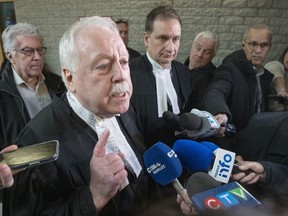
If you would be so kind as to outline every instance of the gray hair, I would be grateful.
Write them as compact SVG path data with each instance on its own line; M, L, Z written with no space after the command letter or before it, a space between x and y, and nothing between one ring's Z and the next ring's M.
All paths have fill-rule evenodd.
M271 42L272 42L272 32L271 28L267 25L263 23L259 23L261 24L255 24L247 27L243 37L243 41L245 41L247 37L248 33L251 29L266 29L268 32L268 41Z
M93 26L102 29L109 29L118 34L119 34L118 28L117 27L114 21L109 18L94 16L92 17L82 18L82 19L76 22L65 32L60 41L59 46L59 53L61 68L65 68L69 70L71 74L72 73L75 72L79 64L79 55L76 43L77 37L76 39L77 32L82 31L86 28ZM65 79L63 79L64 81L65 83Z
M5 53L13 51L16 47L15 47L17 42L16 39L17 36L22 35L34 37L38 37L41 41L42 45L43 43L43 39L40 33L36 27L34 25L26 23L17 23L17 24L9 26L4 30L2 34L3 48Z
M214 54L216 54L220 45L220 41L218 39L217 35L214 33L210 31L203 31L199 33L198 33L195 38L193 42L193 44L201 37L213 42L214 42Z

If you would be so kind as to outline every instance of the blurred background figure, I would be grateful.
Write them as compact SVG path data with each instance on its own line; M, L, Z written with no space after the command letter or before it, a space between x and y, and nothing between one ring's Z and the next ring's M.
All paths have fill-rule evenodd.
M10 25L3 31L2 36L3 45L6 58L3 62L1 67L0 96L0 117L1 121L0 126L0 150L15 142L18 135L23 127L42 109L51 103L52 99L56 93L66 89L64 84L60 76L54 73L48 71L44 69L46 48L42 37L36 26L26 23L19 23L14 25Z
M116 19L115 22L119 31L121 37L129 53L129 59L132 59L141 55L139 52L129 47L128 48L129 38L129 24L127 19Z
M252 115L261 112L266 112L268 109L268 94L270 93L271 83L274 76L266 69L265 69L263 64L270 50L272 42L272 32L269 26L265 24L255 24L246 28L242 42L242 49L235 51L225 58L222 64L218 67L208 88L203 98L203 109L213 114L220 124L233 123L236 127L237 131L238 131L246 127Z
M288 109L288 101L284 101L288 99L288 95L287 91L288 85L288 46L287 46L282 53L278 61L277 60L273 61L270 62L265 65L265 68L271 72L274 76L272 83L273 84L272 88L272 92L275 96L279 96L284 98L283 99L279 98L278 100L276 99L271 99L269 102L269 110L272 111L287 111Z
M212 60L215 56L217 52L219 46L219 42L216 35L210 31L202 31L196 35L191 47L190 56L188 56L184 63L190 69L191 75L191 82L192 90L191 97L189 100L189 105L192 108L199 108L200 103L207 88L210 82L213 77L216 67L212 62Z

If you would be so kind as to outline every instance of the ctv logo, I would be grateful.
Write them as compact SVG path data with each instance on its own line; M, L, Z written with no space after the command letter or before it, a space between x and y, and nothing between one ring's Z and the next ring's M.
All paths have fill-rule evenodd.
M235 198L237 197L246 201L247 201L247 197L245 192L242 188L238 187L240 188L235 188L226 192L221 192L223 193L218 194L214 197L210 196L210 197L205 198L204 203L206 208L212 210L217 210L223 208L225 208L237 205L239 204L239 201Z

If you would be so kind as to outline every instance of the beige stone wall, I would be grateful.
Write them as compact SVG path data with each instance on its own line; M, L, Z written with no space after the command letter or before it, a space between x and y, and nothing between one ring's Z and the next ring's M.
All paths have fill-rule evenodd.
M242 38L245 27L256 22L263 22L271 26L274 34L273 41L273 46L269 56L269 60L277 58L284 47L288 45L288 0L140 0L45 0L15 0L15 7L17 22L28 22L37 26L45 37L45 44L48 48L46 62L49 69L60 74L60 67L58 57L58 43L64 31L81 16L90 16L95 15L106 16L110 16L114 18L127 18L130 22L130 46L144 54L143 36L145 17L148 12L153 8L161 4L170 4L175 8L181 17L183 22L181 45L177 60L183 62L190 50L192 40L197 33L204 30L210 30L216 32L220 38L221 44L219 51L215 60L217 66L225 56L231 52L240 48L240 42Z

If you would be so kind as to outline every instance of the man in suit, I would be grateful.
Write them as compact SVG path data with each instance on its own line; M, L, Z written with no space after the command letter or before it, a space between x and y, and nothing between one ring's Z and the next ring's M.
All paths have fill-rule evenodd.
M140 117L143 126L144 134L148 145L152 145L156 142L161 141L169 145L173 145L175 138L174 134L175 128L167 127L162 117L163 113L168 110L176 114L184 112L187 108L186 106L191 89L190 84L190 72L186 66L179 62L175 61L180 46L181 30L181 20L179 16L173 8L169 6L159 6L150 11L146 17L144 37L144 41L146 48L146 54L134 59L130 63L131 77L133 85L133 91L132 100L135 105Z
M159 194L158 188L145 171L142 156L146 149L140 132L136 114L130 103L132 91L128 61L129 55L114 22L109 19L98 17L90 17L75 23L64 33L59 45L59 53L63 77L68 91L59 97L55 97L52 103L31 120L18 137L17 144L24 146L47 140L56 139L60 142L59 158L54 162L45 164L28 169L16 175L14 184L8 191L10 196L4 202L4 215L71 215L140 215L149 209L149 204L157 205Z

